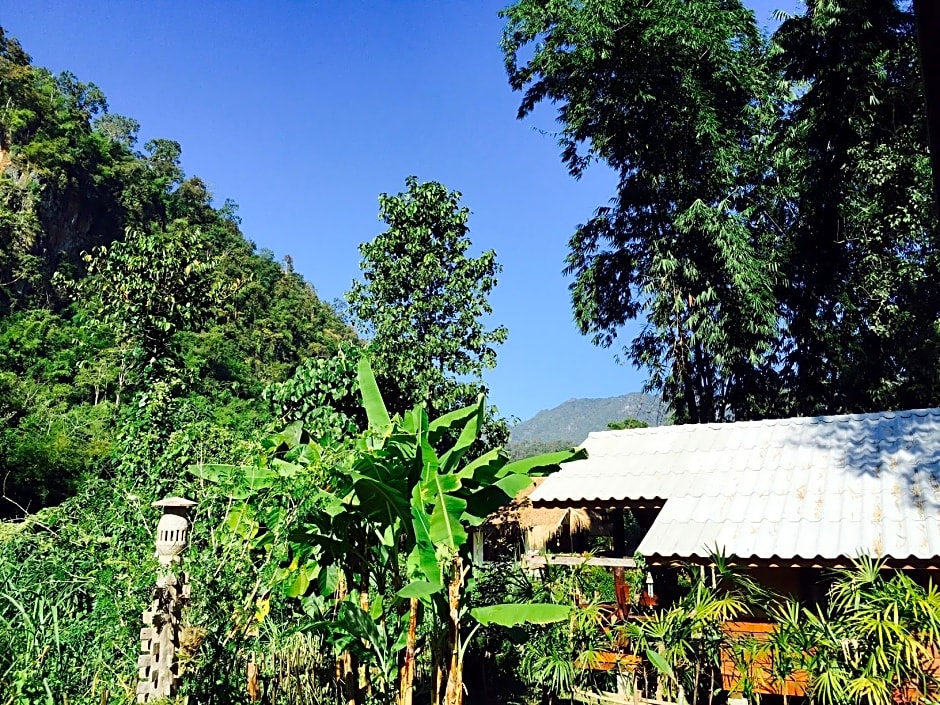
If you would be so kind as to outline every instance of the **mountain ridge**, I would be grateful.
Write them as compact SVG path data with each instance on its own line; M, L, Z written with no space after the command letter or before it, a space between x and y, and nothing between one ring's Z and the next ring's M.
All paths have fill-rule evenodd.
M515 425L511 430L510 447L540 450L544 447L562 447L579 445L585 440L590 432L606 430L609 422L622 421L627 418L634 418L655 426L667 423L667 410L658 396L636 392L623 395L601 398L571 398L552 408L539 411L532 417Z

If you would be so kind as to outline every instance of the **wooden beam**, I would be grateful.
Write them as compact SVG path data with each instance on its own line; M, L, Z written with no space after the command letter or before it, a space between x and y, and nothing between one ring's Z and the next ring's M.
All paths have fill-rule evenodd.
M611 567L633 568L637 565L633 558L619 557L598 557L567 555L548 555L524 556L523 560L525 567L538 568L545 567L547 563L553 565L576 566L585 565Z

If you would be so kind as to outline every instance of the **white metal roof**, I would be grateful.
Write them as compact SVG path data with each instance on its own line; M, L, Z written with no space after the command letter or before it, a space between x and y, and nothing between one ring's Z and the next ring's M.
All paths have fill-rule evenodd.
M663 507L637 551L646 556L705 557L716 547L735 557L778 558L841 558L864 554L897 558L930 559L940 557L940 409L721 424L673 426L592 433L584 443L589 459L566 464L530 495L534 504L592 505L649 501Z

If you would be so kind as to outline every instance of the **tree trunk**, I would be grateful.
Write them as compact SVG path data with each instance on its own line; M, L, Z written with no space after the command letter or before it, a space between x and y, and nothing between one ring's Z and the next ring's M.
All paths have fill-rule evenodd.
M415 662L415 654L417 617L419 602L416 598L410 598L409 622L404 661L401 673L401 679L399 695L399 705L412 705Z
M337 679L343 683L345 694L345 705L359 705L358 666L354 655L345 650L340 656L337 662ZM343 601L348 593L345 575L341 573L337 590L337 603Z
M460 599L465 573L461 559L458 555L453 562L453 573L448 588L449 616L449 638L448 645L449 666L444 701L444 705L461 705L463 692L462 679L462 660L460 656L460 626L459 619Z
M915 16L925 101L928 135L934 181L934 190L935 208L940 209L940 153L940 45L936 42L940 32L940 7L936 0L914 0L913 4Z
M360 608L368 614L370 610L369 589L370 575L368 563L364 562L361 570L360 593ZM372 692L371 673L368 665L361 666L360 682L366 694L371 696ZM368 557L368 546L364 544L362 555Z

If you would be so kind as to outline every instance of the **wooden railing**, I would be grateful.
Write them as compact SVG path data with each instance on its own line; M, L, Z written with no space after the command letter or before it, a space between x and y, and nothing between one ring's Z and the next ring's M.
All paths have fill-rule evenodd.
M723 688L729 692L740 692L747 677L754 692L767 695L805 696L809 688L809 675L803 671L797 671L782 680L773 676L773 655L771 649L765 645L773 631L774 626L768 622L724 622L723 630L729 641L736 642L744 648L749 641L754 647L747 661L747 673L742 673L737 659L730 648L723 648L721 655L721 671Z

